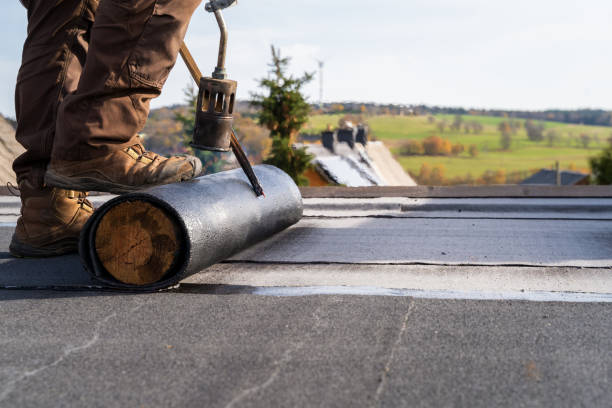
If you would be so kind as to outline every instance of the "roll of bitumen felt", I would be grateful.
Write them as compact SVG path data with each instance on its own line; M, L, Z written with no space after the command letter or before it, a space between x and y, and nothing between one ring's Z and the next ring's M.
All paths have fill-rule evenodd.
M302 198L296 185L286 173L273 166L261 165L253 168L266 194L265 198L257 197L242 170L238 169L206 176L191 181L155 187L140 192L120 196L106 203L94 213L82 231L79 246L79 253L86 268L102 285L114 288L134 290L156 290L173 286L183 279L227 258L250 246L268 238L298 222L303 214Z

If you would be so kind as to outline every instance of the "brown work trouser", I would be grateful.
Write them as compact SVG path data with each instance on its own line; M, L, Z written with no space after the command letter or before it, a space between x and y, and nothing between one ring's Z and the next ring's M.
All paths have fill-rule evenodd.
M24 46L22 64L19 72L16 89L17 140L26 148L26 152L16 159L13 166L19 180L27 179L42 188L46 168L51 158L74 161L91 159L134 144L148 116L150 100L160 94L163 85L176 61L191 16L202 0L22 0L28 11L28 35Z

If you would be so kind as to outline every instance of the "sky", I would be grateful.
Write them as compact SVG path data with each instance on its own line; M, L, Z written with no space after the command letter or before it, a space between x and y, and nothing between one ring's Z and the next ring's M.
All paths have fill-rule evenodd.
M278 46L284 55L292 58L291 73L299 74L318 70L317 60L324 61L324 101L352 101L509 109L551 109L601 108L612 110L612 2L607 0L347 0L239 0L239 4L224 12L230 32L227 65L230 78L238 81L238 99L248 99L251 92L257 91L257 79L267 75L271 44ZM1 82L0 113L14 117L14 89L27 22L25 10L18 0L4 0L0 21L0 72ZM216 61L219 34L215 19L201 8L194 14L186 40L203 72L212 72ZM151 104L154 108L184 101L183 90L192 81L180 58L167 82L162 95ZM304 89L311 102L319 101L318 78Z

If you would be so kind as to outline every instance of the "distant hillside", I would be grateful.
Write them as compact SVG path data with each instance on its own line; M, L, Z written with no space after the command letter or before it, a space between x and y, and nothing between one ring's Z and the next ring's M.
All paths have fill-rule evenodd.
M15 133L14 122L0 115L0 182L2 186L6 185L9 182L15 183L15 175L12 169L12 164L15 158L24 152L23 148L15 139Z
M431 110L430 113L441 114L466 114L497 117L505 117L521 119L527 119L556 122L580 125L603 126L607 127L612 126L612 112L602 110L584 109L578 110L556 110L534 111L475 110L471 110L463 112L439 111Z
M321 110L317 104L312 106L318 113L331 114L357 114L380 115L405 115L414 114L418 116L425 115L464 115L498 117L539 120L581 125L606 126L612 126L612 111L597 109L558 110L554 109L538 111L487 109L477 109L457 107L445 107L425 105L393 104L385 104L353 102L324 103Z

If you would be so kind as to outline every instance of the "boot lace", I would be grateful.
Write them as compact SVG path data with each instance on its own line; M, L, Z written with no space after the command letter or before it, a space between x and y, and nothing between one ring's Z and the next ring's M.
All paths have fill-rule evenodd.
M154 160L158 157L162 157L159 155L151 151L147 151L143 145L142 144L138 144L132 147L136 150L139 155L139 157L145 157L149 159Z
M85 192L80 192L74 191L74 193L76 193L75 199L77 199L77 202L80 207L80 208L92 211L93 212L94 211L94 207L92 203L87 199L89 193Z
M138 143L130 147L129 150L136 154L135 160L144 162L148 164L156 161L157 160L163 160L164 157L153 152L146 150L142 144Z

